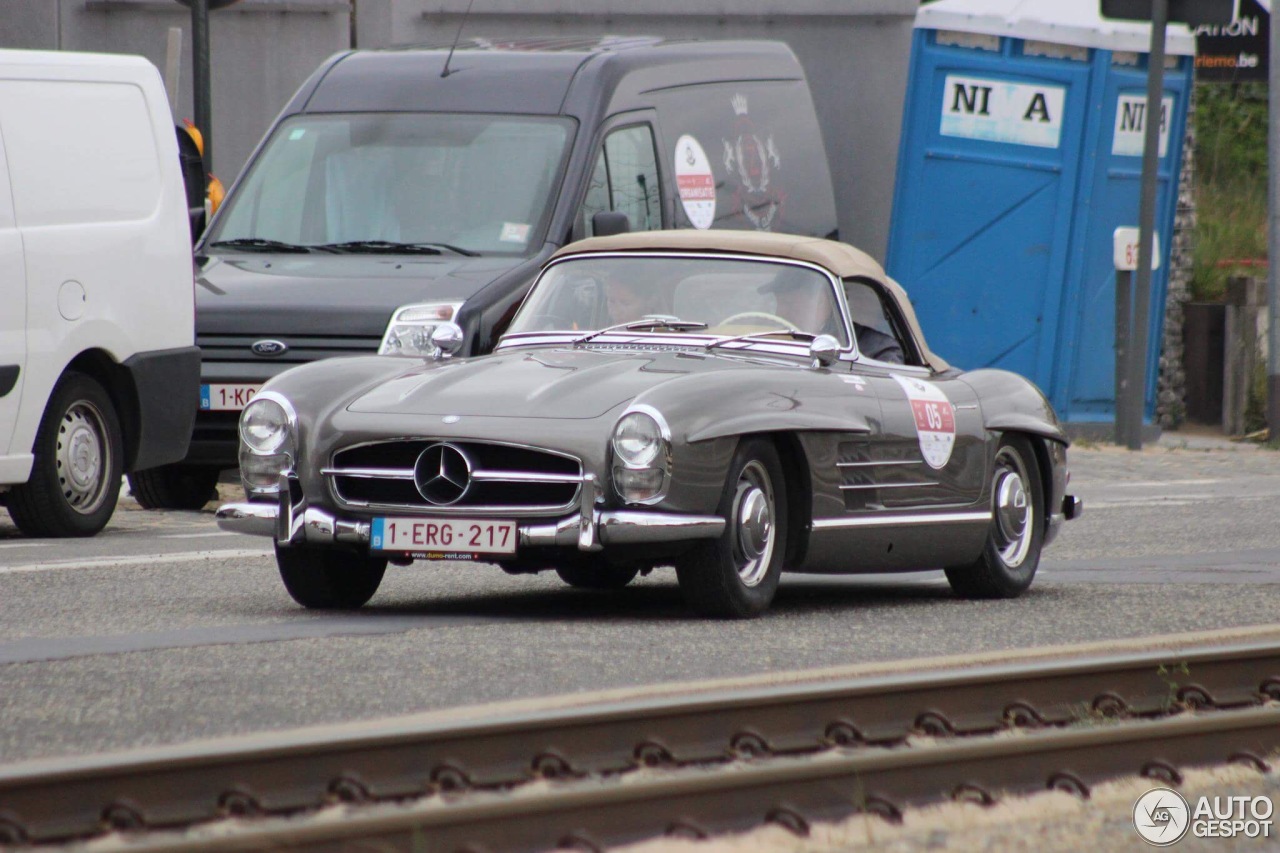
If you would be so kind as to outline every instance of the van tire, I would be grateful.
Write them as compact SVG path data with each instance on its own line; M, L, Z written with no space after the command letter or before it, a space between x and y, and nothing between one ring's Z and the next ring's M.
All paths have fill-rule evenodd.
M86 374L69 371L60 379L49 398L33 447L34 462L28 482L13 487L8 498L8 511L17 527L28 536L57 537L82 537L95 535L105 527L117 505L122 475L122 437L115 406L101 385Z
M180 464L169 464L127 474L132 496L143 509L199 510L212 500L217 499L217 484L221 471L216 467Z

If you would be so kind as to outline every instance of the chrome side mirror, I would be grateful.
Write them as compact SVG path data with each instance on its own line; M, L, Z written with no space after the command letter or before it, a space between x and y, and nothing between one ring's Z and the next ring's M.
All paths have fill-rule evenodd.
M452 322L443 322L432 331L431 342L438 352L437 358L443 358L453 356L462 348L464 341L464 333L460 326Z
M824 367L828 367L837 361L840 353L840 343L834 336L823 334L818 336L810 343L809 354L812 361L811 368L815 370Z

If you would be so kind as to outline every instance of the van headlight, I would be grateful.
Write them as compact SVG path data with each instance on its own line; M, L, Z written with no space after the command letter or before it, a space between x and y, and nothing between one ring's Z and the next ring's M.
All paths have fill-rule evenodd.
M296 449L297 415L288 399L273 392L260 392L242 411L239 423L240 448L239 461L242 482L249 498L277 493L279 474L293 468Z
M432 341L432 334L439 325L454 320L462 302L449 303L427 303L402 306L394 311L378 350L378 354L433 357L437 351Z
M614 462L612 479L616 493L628 504L651 504L659 501L665 496L670 479L670 431L660 413L648 407L639 407L624 414L616 424L612 439Z

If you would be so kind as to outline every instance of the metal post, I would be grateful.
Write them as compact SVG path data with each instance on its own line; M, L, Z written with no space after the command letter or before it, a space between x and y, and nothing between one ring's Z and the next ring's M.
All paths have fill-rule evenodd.
M204 148L204 158L206 170L212 171L213 165L212 154L213 140L210 74L209 13L208 0L191 0L192 41L193 45L193 71L195 124L203 136Z
M1152 0L1151 37L1148 66L1144 151L1140 195L1138 264L1133 322L1132 351L1129 361L1129 408L1126 419L1127 447L1132 450L1140 450L1142 446L1142 426L1145 403L1147 356L1149 330L1153 259L1152 255L1159 159L1159 143L1163 96L1165 45L1169 0Z
M1132 316L1132 272L1125 270L1116 270L1115 330L1115 431L1114 442L1120 446L1128 446L1129 427L1125 414L1129 406L1129 398L1134 395L1128 385L1128 376L1133 355L1130 339Z
M1269 164L1267 184L1268 188L1269 226L1268 254L1270 259L1268 277L1268 301L1269 311L1266 418L1270 433L1270 442L1274 444L1280 441L1280 284L1277 279L1280 274L1280 129L1277 125L1280 121L1280 27L1275 22L1273 13L1269 22L1270 27L1268 152Z

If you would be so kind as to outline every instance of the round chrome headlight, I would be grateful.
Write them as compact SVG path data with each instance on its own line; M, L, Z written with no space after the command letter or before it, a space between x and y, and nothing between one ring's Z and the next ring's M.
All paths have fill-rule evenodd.
M620 419L615 429L612 441L614 451L618 458L630 467L648 467L657 459L663 448L663 437L661 427L653 417L643 412L631 412Z
M260 454L274 454L284 446L289 437L290 418L284 407L274 399L258 397L251 401L242 412L239 424L239 434L245 445L253 451Z

